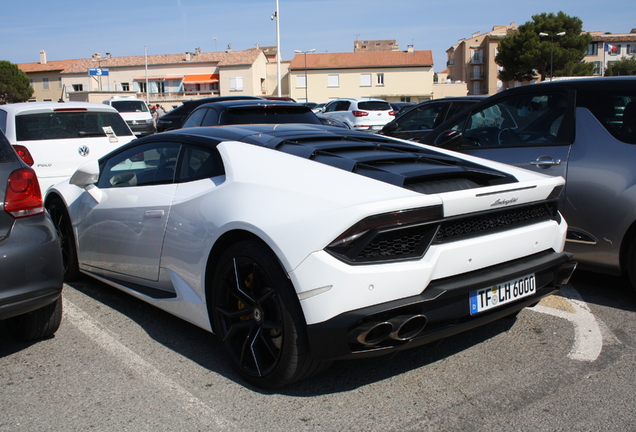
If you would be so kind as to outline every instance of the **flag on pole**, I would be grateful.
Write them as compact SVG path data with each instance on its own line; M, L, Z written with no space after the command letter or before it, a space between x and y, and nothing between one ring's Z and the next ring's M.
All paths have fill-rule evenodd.
M605 42L605 47L604 51L612 53L617 53L617 46L606 43Z

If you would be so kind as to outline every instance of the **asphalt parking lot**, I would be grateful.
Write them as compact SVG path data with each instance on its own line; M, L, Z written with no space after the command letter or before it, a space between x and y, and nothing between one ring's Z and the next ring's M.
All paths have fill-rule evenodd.
M322 374L273 392L264 392L244 385L224 357L214 336L114 289L89 279L64 287L65 314L61 328L53 338L29 344L12 339L0 322L0 431L86 430L105 431L209 430L250 431L280 430L415 431L593 431L633 431L633 413L636 409L636 293L621 279L579 271L560 296L552 296L534 309L523 310L516 319L504 319L443 341L439 344L401 352L391 357L335 363Z

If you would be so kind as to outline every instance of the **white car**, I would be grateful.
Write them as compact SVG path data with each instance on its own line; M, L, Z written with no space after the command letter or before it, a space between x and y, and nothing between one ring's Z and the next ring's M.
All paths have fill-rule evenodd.
M379 99L347 98L332 100L324 106L321 112L321 116L341 121L351 129L369 132L377 132L381 130L384 125L395 118L396 114L394 110L388 102Z
M100 104L77 102L33 102L10 104L0 106L0 128L23 160L35 170L43 193L52 185L70 177L77 168L88 159L96 159L100 157L135 138L132 132L115 108Z
M437 340L514 313L550 294L569 279L575 265L563 251L567 225L556 209L564 183L563 179L382 136L319 125L281 124L200 127L176 130L138 139L98 160L85 164L68 180L51 188L44 202L60 234L67 281L87 274L218 335L233 366L246 381L265 388L287 384L317 373L333 360L359 358L387 354Z

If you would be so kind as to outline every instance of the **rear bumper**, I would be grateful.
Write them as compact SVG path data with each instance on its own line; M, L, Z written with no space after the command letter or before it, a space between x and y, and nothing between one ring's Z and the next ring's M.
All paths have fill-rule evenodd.
M0 319L5 319L33 311L57 300L61 294L63 283L63 267L60 247L55 229L47 214L16 220L9 236L0 243L0 275Z
M313 357L322 360L331 360L379 356L429 343L485 324L514 313L528 306L532 306L545 297L556 292L561 284L567 283L576 265L566 253L545 252L477 271L432 282L421 294L414 296L344 313L324 322L309 325L307 330ZM534 272L536 279L536 293L512 303L474 315L470 314L469 292L529 274ZM395 335L377 338L379 342L369 345L357 341L360 334L382 323L389 323L395 326L409 320L414 328L426 324L415 336L397 339Z

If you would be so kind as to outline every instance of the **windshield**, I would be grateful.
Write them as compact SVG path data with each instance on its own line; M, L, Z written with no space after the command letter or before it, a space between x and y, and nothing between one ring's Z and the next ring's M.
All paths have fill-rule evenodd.
M112 101L111 105L120 112L149 112L148 108L144 101L138 100L127 100L123 101Z
M107 136L104 128L111 127L116 136L128 136L133 134L118 113L110 112L83 112L70 112L54 113L34 114L15 116L17 141L45 140L64 139Z

